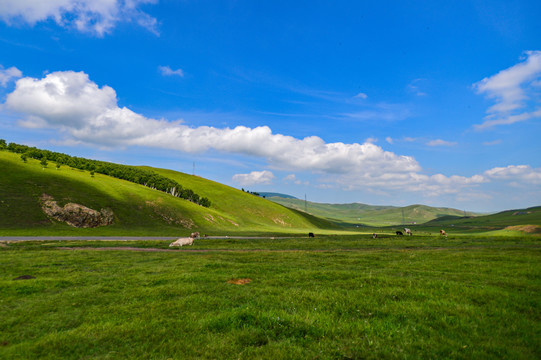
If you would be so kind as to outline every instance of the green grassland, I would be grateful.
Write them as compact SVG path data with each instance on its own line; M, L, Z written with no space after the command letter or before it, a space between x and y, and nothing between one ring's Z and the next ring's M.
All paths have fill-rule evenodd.
M426 223L425 226L434 227L441 227L454 228L460 231L465 231L472 229L479 231L501 230L510 227L516 227L522 225L535 225L541 228L541 207L532 207L532 208L512 210L505 211L490 215L473 217L443 217ZM535 233L540 233L534 229L533 229Z
M404 207L386 206L376 206L359 203L341 204L334 204L307 202L303 200L297 199L278 197L269 197L268 199L275 202L296 210L305 211L315 216L348 226L353 226L362 224L364 226L386 226L400 224L424 223L431 220L446 216L470 216L476 214L455 209L447 208L438 208L421 205L412 205Z
M446 239L434 236L394 237L389 235L375 240L367 235L319 236L314 239L297 238L265 239L201 239L191 247L161 252L140 252L121 250L98 251L91 249L115 246L166 249L168 242L43 241L7 243L0 247L0 358L5 359L318 359L429 359L442 358L465 359L537 359L541 357L541 243L540 237L450 236ZM227 281L247 278L252 281L244 285L231 284ZM22 275L32 275L33 279L15 280Z
M63 166L56 170L54 163L50 163L47 168L43 168L37 160L29 159L27 163L22 162L19 155L0 150L0 235L121 235L164 235L181 236L196 230L207 234L273 232L277 233L300 232L304 233L315 228L338 229L332 223L282 206L266 200L220 184L197 177L161 169L161 172L177 180L186 187L192 188L202 195L211 198L212 206L207 208L137 184L99 174L92 176L87 172ZM39 198L45 193L52 196L62 206L69 202L77 203L96 210L111 208L115 215L114 225L90 229L78 229L48 218L41 209Z

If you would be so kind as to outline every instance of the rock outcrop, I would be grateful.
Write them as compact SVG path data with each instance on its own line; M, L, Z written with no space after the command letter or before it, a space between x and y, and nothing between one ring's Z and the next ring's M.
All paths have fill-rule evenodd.
M113 224L114 215L112 209L101 209L99 212L79 204L71 203L66 204L64 207L60 207L54 200L52 196L45 194L41 196L42 207L43 211L49 216L59 221L64 222L74 227L81 228L91 228Z

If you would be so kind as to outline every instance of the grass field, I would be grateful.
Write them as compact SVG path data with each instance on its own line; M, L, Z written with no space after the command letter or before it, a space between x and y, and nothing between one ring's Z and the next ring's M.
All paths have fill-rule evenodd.
M541 239L537 236L505 237L460 235L447 237L417 236L413 238L386 237L374 240L367 236L319 236L315 238L199 240L191 247L168 251L168 241L119 242L115 241L43 241L12 243L0 247L0 358L11 359L192 359L201 358L224 359L320 359L443 358L476 359L499 358L539 359L541 354ZM166 250L161 252L91 249L106 247L156 248ZM227 281L250 278L249 283L240 286ZM36 279L14 280L21 275L32 275Z

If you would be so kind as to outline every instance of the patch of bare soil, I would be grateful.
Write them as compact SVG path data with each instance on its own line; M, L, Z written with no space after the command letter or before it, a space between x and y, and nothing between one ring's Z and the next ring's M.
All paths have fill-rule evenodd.
M505 228L505 230L518 231L519 231L531 234L541 234L541 226L535 225L519 225L515 226L509 226Z
M150 252L166 252L179 251L175 250L156 248L148 248L126 247L58 247L57 250L83 250L106 251L112 251L116 250L125 251L129 251Z
M253 280L249 278L242 278L240 279L232 279L227 281L227 283L239 285L244 285L249 283Z

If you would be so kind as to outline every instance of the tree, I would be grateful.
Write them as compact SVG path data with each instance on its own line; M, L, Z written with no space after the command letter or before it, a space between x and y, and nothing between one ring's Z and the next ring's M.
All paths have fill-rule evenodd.
M47 160L45 159L47 158L42 158L40 162L40 163L44 169L45 168L46 168L48 164Z
M7 147L6 140L2 139L0 139L0 149L6 149Z
M22 155L21 153L21 157L20 155L22 161L25 163L27 162L27 156L24 152Z
M59 163L56 164L56 169L59 170L61 166L61 164Z

